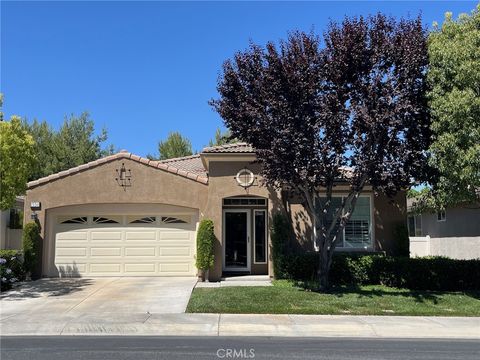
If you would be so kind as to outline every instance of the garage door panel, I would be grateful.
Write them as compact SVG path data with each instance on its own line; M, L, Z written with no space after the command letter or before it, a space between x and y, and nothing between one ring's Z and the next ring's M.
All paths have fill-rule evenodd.
M87 264L83 263L76 263L71 262L73 263L58 263L56 264L60 274L64 274L67 276L77 275L82 273L86 273L87 271Z
M119 247L94 247L90 248L90 255L94 257L97 256L121 256L121 248Z
M91 263L90 266L90 273L94 274L105 273L120 273L121 271L121 264L119 263Z
M75 241L82 240L86 241L87 239L88 233L85 231L71 231L69 232L58 232L57 235L57 240L68 241Z
M132 264L129 263L125 264L125 272L126 274L139 273L147 273L152 274L156 273L156 264L154 263L138 263Z
M126 234L126 240L129 241L150 241L148 240L155 241L156 239L156 231L127 231Z
M189 273L191 270L191 266L188 262L183 263L177 262L175 263L163 263L159 264L160 268L160 270L159 268L160 273Z
M122 240L122 231L111 232L105 231L99 232L95 231L91 231L91 240L94 241L118 241Z
M152 276L194 276L196 272L194 264L195 244L195 224L165 224L157 222L150 224L128 224L129 214L118 216L123 219L120 224L96 224L91 221L97 215L87 215L88 221L82 224L60 224L56 226L55 245L55 264L61 276Z
M87 250L86 248L66 247L58 247L57 249L57 253L56 253L58 257L85 257L87 254Z
M165 231L160 233L160 239L161 241L178 240L190 240L190 232L184 231L172 232L174 231Z
M140 247L142 248L137 247L133 247L131 248L127 247L126 249L125 247L125 255L126 257L145 256L155 256L155 247Z
M159 252L161 257L162 256L190 256L191 254L191 248L189 247L161 247Z

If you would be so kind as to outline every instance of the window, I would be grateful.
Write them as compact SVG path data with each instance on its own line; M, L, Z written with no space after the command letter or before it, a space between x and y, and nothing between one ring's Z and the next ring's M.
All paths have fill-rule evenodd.
M244 198L238 197L240 198L229 198L223 199L223 205L226 206L236 206L240 205L253 206L266 206L266 199L262 198Z
M131 224L148 224L155 223L156 221L156 217L154 216L148 216L144 217L138 216L136 217L130 217L129 222Z
M171 216L163 216L161 219L162 222L168 224L190 223L190 217L188 216L175 216L177 217Z
M120 223L120 221L119 219L115 219L111 217L106 217L94 216L93 219L93 223L96 224L116 224Z
M336 246L339 248L372 248L372 230L371 207L371 200L369 196L360 196L357 200L355 208L348 222L343 230L339 235ZM332 197L332 202L330 210L327 214L327 220L325 224L327 228L331 226L336 211L340 208L343 198L342 196ZM326 198L320 198L320 202L324 202ZM339 221L336 226L339 227Z
M23 211L15 208L11 209L10 208L10 213L8 227L11 229L22 229L23 227Z
M411 237L418 236L422 236L422 221L421 215L417 215L413 216L413 215L408 217L408 226L409 236L413 236Z
M59 223L64 224L86 224L87 222L87 216L83 216L79 217L63 217L59 219Z
M266 226L266 210L254 210L254 249L255 253L254 260L255 263L267 263L267 248L266 241L267 243Z
M442 221L446 221L446 211L444 210L440 210L442 211L437 212L437 221L442 222Z

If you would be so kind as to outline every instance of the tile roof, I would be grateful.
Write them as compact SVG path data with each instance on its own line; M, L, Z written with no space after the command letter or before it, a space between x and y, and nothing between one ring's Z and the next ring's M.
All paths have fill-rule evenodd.
M250 144L242 142L238 142L238 143L229 144L217 146L209 147L205 147L202 151L202 153L253 153L255 152L253 148Z
M148 166L172 173L204 184L208 184L208 178L205 169L202 173L199 168L193 165L198 161L201 165L201 162L198 155L189 157L181 162L182 158L176 159L171 159L167 161L156 161L141 157L123 150L123 151L73 168L50 175L28 183L27 188L33 188L42 184L71 175L100 165L109 162L119 159L130 159ZM198 156L198 159L192 159Z
M200 155L197 155L175 158L159 161L159 163L165 164L169 166L173 167L192 173L199 175L197 176L208 178L208 175L201 160Z

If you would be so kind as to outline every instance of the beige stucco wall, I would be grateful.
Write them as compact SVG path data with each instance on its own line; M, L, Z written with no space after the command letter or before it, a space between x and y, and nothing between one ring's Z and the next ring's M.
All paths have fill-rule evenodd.
M406 199L406 193L402 191L391 199L386 196L381 194L374 196L374 200L375 250L378 251L383 251L391 255L395 255L397 250L397 244L395 236L395 228L400 225L407 226Z

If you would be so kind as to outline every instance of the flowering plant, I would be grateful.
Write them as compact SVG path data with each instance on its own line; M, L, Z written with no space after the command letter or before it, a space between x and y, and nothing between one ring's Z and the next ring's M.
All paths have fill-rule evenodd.
M23 276L23 270L22 263L19 257L16 253L3 253L0 258L0 278L1 290L3 291L11 288L13 284L19 281Z

